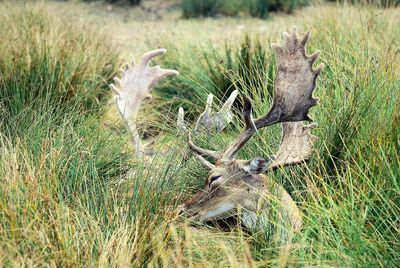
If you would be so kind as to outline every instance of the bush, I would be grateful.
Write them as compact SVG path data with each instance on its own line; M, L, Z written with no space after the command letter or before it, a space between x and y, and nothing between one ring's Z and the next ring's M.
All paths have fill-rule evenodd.
M203 16L211 16L215 15L215 8L216 0L206 0L202 1L186 0L182 0L182 4L183 16L186 18L196 17Z
M187 18L205 16L215 16L216 14L220 14L230 16L235 16L241 13L248 14L255 17L266 18L269 11L281 11L289 13L298 7L303 6L307 4L306 0L271 0L273 1L265 0L208 0L204 1L198 0L183 0L182 3L183 17Z

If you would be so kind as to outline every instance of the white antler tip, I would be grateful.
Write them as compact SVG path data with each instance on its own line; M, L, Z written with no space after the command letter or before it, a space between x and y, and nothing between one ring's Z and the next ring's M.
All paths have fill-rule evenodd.
M308 57L311 63L313 64L320 55L320 51L318 50L316 51L312 54L309 56Z
M285 40L290 38L290 36L288 32L283 32L282 35Z
M181 107L179 107L177 121L177 125L179 130L181 131L185 131L186 129L186 127L184 119L184 109Z
M121 94L120 93L120 91L114 84L110 84L110 87L113 92L117 95Z
M114 77L113 79L115 83L119 86L121 86L122 82L118 77Z
M207 98L207 100L206 104L208 108L211 108L213 100L214 95L210 93Z
M238 96L239 92L238 90L235 90L231 93L230 98L236 98Z
M311 35L311 34L310 30L308 30L301 39L301 44L304 48L305 47Z
M179 74L179 72L175 70L169 70L170 75L173 76L178 76Z
M324 69L325 65L322 63L319 65L318 66L314 71L318 76L323 69Z
M144 66L148 64L150 60L154 59L153 58L166 53L166 49L162 48L163 49L159 49L148 52L144 54L143 55L141 61L141 65Z
M231 108L239 93L239 91L238 90L234 90L226 101L221 109L221 112L229 112Z
M271 46L271 47L274 51L278 51L278 50L282 49L282 47L276 43L272 43Z

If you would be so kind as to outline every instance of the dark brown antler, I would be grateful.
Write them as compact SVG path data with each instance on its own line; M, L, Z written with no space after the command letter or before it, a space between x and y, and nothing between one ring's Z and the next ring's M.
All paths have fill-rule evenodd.
M308 56L305 48L310 36L309 30L302 38L298 38L295 31L290 35L284 32L284 42L282 46L276 44L272 44L272 48L275 52L277 64L277 73L275 78L273 104L269 112L264 116L256 120L252 119L252 106L249 98L244 95L243 119L245 123L245 128L239 136L222 152L218 152L202 149L196 146L189 140L190 147L197 153L215 159L233 159L237 153L248 141L253 136L257 130L270 125L283 122L283 132L281 144L277 157L271 166L275 167L281 165L298 163L308 159L311 153L312 146L317 137L310 135L310 129L314 128L315 124L305 125L300 121L312 121L308 115L309 109L317 104L317 99L311 95L316 85L316 80L323 68L323 64L319 65L316 69L312 67L320 52L318 51Z

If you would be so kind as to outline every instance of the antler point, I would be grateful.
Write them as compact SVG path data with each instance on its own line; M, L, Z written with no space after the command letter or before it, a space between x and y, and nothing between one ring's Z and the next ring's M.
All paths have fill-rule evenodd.
M318 66L315 70L313 70L316 75L319 75L324 68L326 66L322 63L319 65Z
M271 45L271 49L275 51L275 53L279 53L277 54L281 53L282 49L282 48L279 44L275 43L272 43Z
M301 46L305 47L311 35L311 31L309 30L307 30L303 37L301 39Z
M110 85L111 90L117 95L121 94L120 93L119 87L118 89L112 82Z

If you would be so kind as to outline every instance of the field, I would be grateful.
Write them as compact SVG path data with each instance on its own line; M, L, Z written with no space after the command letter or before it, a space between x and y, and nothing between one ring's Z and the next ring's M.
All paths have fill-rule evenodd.
M265 20L248 17L181 19L173 0L167 12L154 15L151 11L77 2L22 2L0 1L0 247L0 266L9 267L155 267L397 267L400 259L400 8L377 8L371 5L316 4L299 9L292 14L272 14ZM192 123L203 109L208 93L214 93L221 101L235 88L252 95L256 115L260 116L269 109L270 99L260 97L260 91L267 95L273 83L275 63L270 43L282 41L282 32L291 30L295 25L300 33L311 30L312 34L308 47L309 52L322 51L317 63L325 63L325 68L318 80L315 95L320 98L319 104L310 113L319 126L313 133L319 137L313 156L307 164L282 168L267 174L288 188L301 209L305 225L296 235L289 255L280 256L278 244L260 233L250 233L238 226L228 231L208 225L194 227L176 213L176 208L203 186L206 172L194 158L184 161L187 149L184 137L177 135L176 121L178 106L184 106ZM128 131L115 109L108 86L124 62L139 59L142 54L157 48L167 48L167 53L155 61L163 67L177 69L181 75L161 82L154 90L153 98L141 108L138 124L143 140L152 156L144 160L135 158ZM239 155L243 160L273 154L278 147L280 136L279 125L259 131ZM243 128L238 112L233 124L221 135L196 135L196 142L210 149L224 148ZM260 54L263 62L257 65Z

